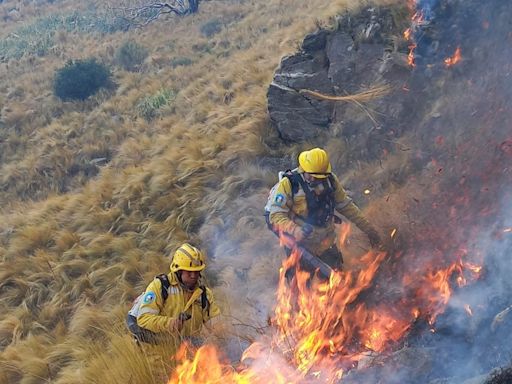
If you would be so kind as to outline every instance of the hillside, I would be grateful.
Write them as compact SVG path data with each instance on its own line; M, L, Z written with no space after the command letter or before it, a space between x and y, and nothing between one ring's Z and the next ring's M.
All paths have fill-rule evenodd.
M137 349L125 332L123 319L131 302L154 276L168 268L168 256L182 241L190 239L208 250L208 279L224 312L208 337L208 346L194 356L182 356L171 383L322 382L369 383L484 383L492 369L510 364L509 252L511 248L510 191L512 160L509 27L512 8L502 0L376 1L337 0L203 1L197 14L180 17L166 15L141 29L129 28L111 2L29 1L0 1L0 383L162 383L174 368L166 350ZM382 252L369 251L366 237L354 227L342 245L347 270L332 275L329 284L301 284L300 278L286 282L282 271L283 253L273 234L266 228L262 210L278 171L294 165L301 150L321 145L329 151L334 171L385 239ZM84 101L63 101L54 95L54 76L69 60L94 58L112 70L112 83ZM388 93L361 102L327 99L332 96L343 97L384 85ZM123 61L122 52L130 43L144 58L132 66ZM324 100L303 90L323 92ZM348 227L339 227L340 244Z
M281 57L294 51L306 33L313 31L319 24L329 25L337 13L360 4L355 1L312 1L301 4L291 1L204 1L198 14L182 18L167 17L140 30L104 32L101 25L67 28L51 20L55 14L64 19L75 12L89 18L106 13L103 2L88 6L73 1L35 2L4 1L0 5L0 35L5 48L25 37L36 46L47 43L43 51L19 54L10 49L0 63L0 199L2 216L0 222L0 309L1 382L14 383L57 382L125 382L134 361L116 352L115 346L130 343L107 330L122 326L122 318L130 302L154 274L167 267L167 254L186 238L199 239L208 250L216 279L222 284L217 290L227 314L234 313L241 319L266 318L273 292L267 274L279 266L278 247L264 227L261 206L276 174L260 167L260 159L287 157L291 162L301 148L282 145L268 123L265 92ZM82 102L63 102L52 95L52 82L55 71L68 60L95 57L112 68L117 87ZM150 54L138 72L124 71L115 61L116 50L129 39L147 48ZM155 95L162 90L171 90L176 95L171 104L159 110L156 118L147 122L136 110L141 99ZM237 273L245 273L255 284L250 287L237 287L234 294L230 285ZM212 34L205 26L210 22L221 27ZM255 249L264 237L269 247ZM149 372L140 382L148 382Z

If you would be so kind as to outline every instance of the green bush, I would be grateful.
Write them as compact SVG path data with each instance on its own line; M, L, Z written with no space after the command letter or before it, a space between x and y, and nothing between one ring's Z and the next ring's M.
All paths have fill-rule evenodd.
M137 43L133 41L126 41L116 52L116 61L125 69L129 71L136 71L144 61L148 55L148 50L144 47Z
M108 67L100 63L96 62L95 58L84 60L68 61L64 67L56 71L54 82L54 94L63 100L84 100L97 92L100 88L105 87L111 84L111 72Z
M153 95L145 97L139 101L136 108L139 115L148 121L152 120L158 115L159 109L170 104L171 101L175 99L176 93L172 90L162 89L157 93Z

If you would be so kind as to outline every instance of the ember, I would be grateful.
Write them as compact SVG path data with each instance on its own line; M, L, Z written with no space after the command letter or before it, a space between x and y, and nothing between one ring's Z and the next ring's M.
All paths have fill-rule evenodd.
M461 49L459 46L456 50L452 57L446 58L444 61L446 67L450 67L455 65L461 61L462 60Z

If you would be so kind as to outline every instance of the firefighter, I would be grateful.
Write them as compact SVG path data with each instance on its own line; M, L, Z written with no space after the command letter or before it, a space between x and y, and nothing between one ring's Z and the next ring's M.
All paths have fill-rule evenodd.
M300 153L298 160L299 165L296 169L280 173L280 181L271 189L265 210L265 214L268 226L275 233L281 236L292 238L296 244L301 246L333 268L340 269L343 261L342 256L336 245L336 234L334 225L339 219L335 214L335 210L350 220L367 235L372 246L378 246L381 241L378 233L348 196L336 176L331 170L331 166L327 152L319 147Z
M127 323L129 329L137 341L156 344L165 340L166 344L171 343L177 348L183 339L193 339L198 336L204 324L213 317L219 315L220 311L214 300L211 290L200 283L201 279L201 273L205 268L205 258L202 251L189 243L184 243L175 252L171 262L170 273L157 276L147 287L144 293L137 298L128 314Z

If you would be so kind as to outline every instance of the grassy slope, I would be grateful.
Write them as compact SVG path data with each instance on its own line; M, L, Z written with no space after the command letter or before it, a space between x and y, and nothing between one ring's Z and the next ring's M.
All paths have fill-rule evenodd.
M199 14L186 18L157 22L143 30L102 36L59 34L55 53L44 57L30 57L0 65L0 87L5 95L0 100L0 107L8 140L3 142L0 158L0 196L3 212L0 222L0 382L126 382L131 375L136 382L151 382L154 373L148 365L134 367L134 359L140 359L124 338L103 331L103 327L118 326L129 301L155 273L166 266L166 254L187 237L198 237L197 232L203 222L207 221L206 238L214 222L227 231L225 237L243 244L246 250L256 244L250 232L261 231L261 219L252 224L241 204L253 204L256 209L264 204L264 192L275 176L253 165L256 158L271 153L266 143L273 140L266 113L266 90L281 57L294 51L306 33L315 29L317 22L328 23L336 13L348 6L358 6L359 2L350 0L297 2L290 0L204 2ZM143 72L133 73L117 70L115 76L119 86L113 95L101 95L83 104L60 102L51 96L52 73L69 58L96 56L108 63L114 62L112 52L128 37L147 47L152 52ZM180 91L173 108L151 124L136 117L135 106L140 98L157 92L163 87ZM69 168L77 161L81 165L112 152L112 160L92 181L84 174L70 176ZM228 20L223 30L209 39L201 35L199 27L215 17ZM171 57L188 57L194 64L173 69L168 64ZM298 148L279 148L273 155L292 155ZM1 30L15 29L9 20L1 25ZM27 12L25 18L28 23L37 12ZM60 9L70 9L71 2L64 2ZM1 6L4 13L10 2Z

